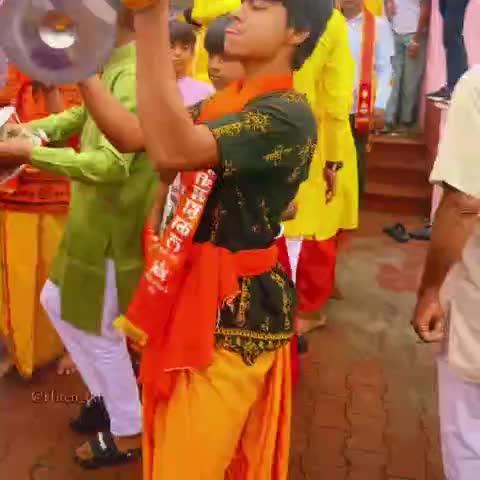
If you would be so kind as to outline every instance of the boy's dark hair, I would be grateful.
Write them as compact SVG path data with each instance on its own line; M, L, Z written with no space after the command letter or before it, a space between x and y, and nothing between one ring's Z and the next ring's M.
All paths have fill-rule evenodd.
M194 49L196 42L196 34L193 26L189 24L175 20L171 20L169 25L170 29L170 42L172 45L178 43L190 46Z
M292 67L296 70L300 68L313 52L319 39L324 32L327 24L333 12L333 4L332 0L277 0L283 4L288 13L289 26L298 31L310 33L309 37L298 47L293 59Z
M205 42L204 45L209 55L221 55L224 53L225 39L225 32L227 28L230 24L232 20L231 16L226 15L218 18L209 25L205 38Z

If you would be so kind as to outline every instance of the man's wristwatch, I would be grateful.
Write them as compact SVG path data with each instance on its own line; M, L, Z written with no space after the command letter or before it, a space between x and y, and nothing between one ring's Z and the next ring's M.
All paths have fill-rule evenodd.
M326 168L331 171L333 172L337 172L341 170L342 169L344 165L343 162L339 162L327 161L326 164Z

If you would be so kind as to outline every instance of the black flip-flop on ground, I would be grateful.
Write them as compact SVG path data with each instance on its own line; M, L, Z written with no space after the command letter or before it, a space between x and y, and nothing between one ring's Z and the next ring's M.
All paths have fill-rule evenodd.
M141 457L141 449L134 449L122 452L118 449L111 433L109 432L99 432L95 438L89 442L90 447L94 456L88 460L80 459L76 454L74 458L76 462L83 468L92 470L104 467L109 467L123 464L140 459Z
M404 225L400 223L397 223L397 224L391 227L385 227L383 231L386 234L395 240L400 243L407 243L410 239L410 237Z
M422 241L430 241L431 237L432 227L431 225L427 225L422 228L418 230L414 231L409 234L412 239Z

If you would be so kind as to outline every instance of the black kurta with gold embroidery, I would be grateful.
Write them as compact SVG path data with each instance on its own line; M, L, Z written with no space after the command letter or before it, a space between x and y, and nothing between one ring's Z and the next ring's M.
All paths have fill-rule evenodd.
M296 195L300 184L307 179L310 164L315 150L317 129L314 117L304 97L290 90L261 97L249 104L242 112L230 115L208 124L217 139L221 158L216 185L208 201L204 215L195 239L196 242L210 241L233 252L244 250L267 248L272 245L279 230L281 215ZM247 364L251 364L262 352L275 350L290 340L294 332L293 318L296 301L294 286L278 264L273 270L257 277L242 278L241 283L241 294L235 303L233 310L227 307L220 312L216 340L217 346L240 353Z

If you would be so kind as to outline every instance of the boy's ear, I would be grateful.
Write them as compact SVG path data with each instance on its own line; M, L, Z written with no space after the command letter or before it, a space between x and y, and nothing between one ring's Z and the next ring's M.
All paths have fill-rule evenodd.
M289 45L297 47L304 43L310 36L310 32L302 31L297 31L293 29L291 29L288 40Z

